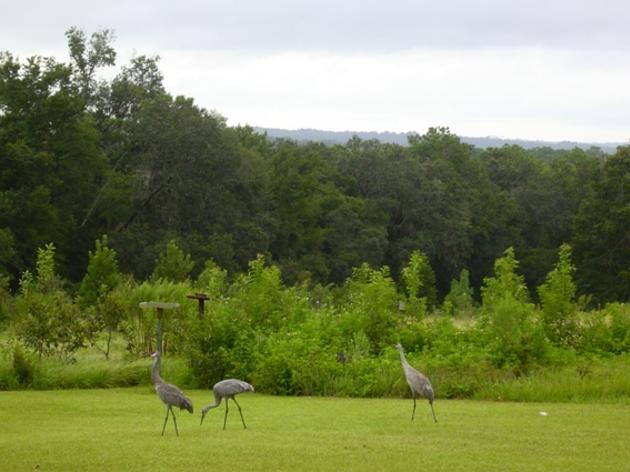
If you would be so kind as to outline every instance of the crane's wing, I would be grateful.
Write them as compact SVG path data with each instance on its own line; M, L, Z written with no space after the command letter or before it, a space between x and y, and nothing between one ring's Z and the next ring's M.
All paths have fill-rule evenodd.
M412 367L407 365L404 369L405 373L406 380L413 392L421 394L431 402L433 402L434 397L434 393L430 382L428 378L423 374Z
M191 413L193 413L193 405L190 399L186 397L182 390L172 384L164 382L165 383L156 384L155 388L158 395L165 404L179 407L181 409L185 409Z
M221 396L228 396L249 391L254 391L254 387L250 384L244 381L237 379L228 379L220 381L213 386L213 391Z

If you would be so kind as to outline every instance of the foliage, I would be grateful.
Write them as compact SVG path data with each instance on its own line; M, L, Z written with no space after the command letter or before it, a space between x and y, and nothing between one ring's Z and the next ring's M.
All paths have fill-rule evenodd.
M401 276L407 296L407 301L409 305L408 311L419 318L423 318L426 312L427 308L432 308L435 304L436 299L435 276L427 258L421 251L414 251L411 255L408 263L402 270Z
M373 267L389 266L396 282L402 284L402 270L417 249L425 255L436 281L425 285L428 309L449 292L451 283L466 267L472 289L478 291L503 247L512 246L520 253L522 272L530 289L540 286L553 266L556 249L567 240L574 246L576 277L583 294L593 293L595 302L626 301L626 257L623 230L626 216L625 147L607 159L597 150L526 150L517 146L480 150L464 143L446 127L431 127L423 134L410 135L408 147L352 138L345 146L272 140L248 127L227 127L225 117L199 107L192 98L171 96L165 88L158 56L136 56L105 80L101 71L115 64L114 32L105 29L89 34L73 26L66 33L70 62L60 63L52 58L32 57L22 62L5 52L0 60L0 275L9 276L14 290L21 274L33 265L36 248L53 241L57 247L59 273L75 284L84 277L87 252L98 235L109 234L108 245L117 252L120 269L143 281L155 271L154 263L173 240L186 252L177 273L155 274L181 281L187 276L196 277L210 258L231 276L246 270L249 262L261 253L280 268L285 283L341 284L364 262Z
M452 315L469 316L474 313L474 307L473 290L470 285L469 276L469 272L467 269L463 269L460 274L459 278L451 280L451 287L449 292L446 296L442 308L447 314Z
M228 127L223 116L200 107L192 98L171 96L165 88L158 57L137 56L106 80L99 73L115 63L114 33L105 29L89 35L74 27L67 32L69 63L34 56L22 62L6 52L0 58L0 324L20 341L19 352L10 345L0 370L0 388L134 384L142 382L143 366L88 368L75 379L69 365L53 363L74 358L88 342L111 358L123 350L130 359L140 358L155 349L155 311L139 309L141 301L175 301L181 308L164 314L164 352L181 357L175 373L190 384L208 387L225 376L250 379L263 391L286 394L401 395L407 392L393 345L401 340L413 361L433 379L438 397L472 397L491 385L539 374L539 368L586 363L592 355L619 356L630 350L628 311L628 146L607 157L597 151L526 150L518 146L481 150L461 142L448 128L430 128L422 135L410 135L408 147L352 138L345 146L272 140L248 127ZM210 295L203 317L188 295L200 292ZM110 343L120 337L125 346L110 349ZM481 293L481 307L475 308L474 293ZM589 299L599 308L584 312ZM540 310L530 301L538 294Z
M596 310L587 313L583 313L580 324L578 345L579 351L590 353L605 354L610 353L617 354L630 352L630 310L627 304L621 304L616 303L607 305L604 309Z
M172 282L162 279L158 279L154 281L147 281L139 284L131 280L124 284L119 285L118 289L112 292L112 309L119 310L126 313L125 319L120 323L120 328L127 342L127 349L136 356L147 355L156 350L156 313L154 309L143 309L139 306L141 302L154 301L178 303L181 308L173 310L165 310L162 322L163 336L163 353L180 350L184 339L189 333L189 320L196 315L196 309L191 305L187 295L191 293L191 287L189 282Z
M25 352L21 349L19 345L15 345L13 352L13 369L17 383L21 387L28 387L32 385L33 379L33 365L32 361Z
M538 287L538 291L542 307L541 313L546 335L555 344L568 346L575 345L577 314L578 307L575 301L576 286L572 279L575 269L571 261L571 246L564 244L560 247L557 265L548 275L545 283Z
M98 303L99 300L113 290L120 282L121 277L118 268L116 252L108 246L108 240L105 234L101 239L96 240L94 253L90 251L88 263L87 272L82 281L79 290L80 301L83 306L87 306Z
M589 194L583 199L574 221L572 237L576 267L576 278L582 294L592 295L592 300L600 304L610 301L624 302L630 300L630 234L628 230L630 223L630 146L618 147L617 153L606 159L601 170L592 181Z
M13 302L13 298L9 290L9 280L7 276L0 276L0 327L2 327L9 319Z
M118 270L116 252L108 247L107 236L103 236L101 240L97 240L94 254L90 251L87 272L79 289L79 304L83 309L91 323L91 331L95 334L105 330L108 334L105 348L103 349L105 357L109 359L110 346L113 334L123 319L125 314L119 299L111 294L121 282L121 276Z
M227 284L226 280L227 278L227 272L219 267L213 260L210 259L205 262L203 271L198 276L194 284L196 289L207 293L211 299L217 299L223 294Z
M154 279L162 278L174 282L182 282L187 278L194 266L194 262L189 255L184 253L178 246L176 241L172 240L168 242L165 252L162 253L157 261L152 277Z
M522 276L517 274L518 262L515 257L514 250L510 247L505 251L503 256L495 262L494 277L485 279L485 283L482 289L482 299L481 312L484 317L485 327L494 351L498 365L512 365L519 370L526 369L534 360L543 357L545 348L543 332L533 318L534 306L529 301L528 292Z
M75 351L83 346L89 333L87 324L81 315L80 310L63 288L60 280L55 273L54 264L55 248L53 244L49 244L38 250L35 279L27 271L23 276L20 282L20 294L15 300L16 320L15 327L17 336L29 347L35 350L40 358L45 354L55 353L65 358L70 358Z
M366 263L355 269L352 276L344 286L343 301L340 308L340 327L346 335L361 332L365 334L370 343L371 352L381 352L386 346L394 343L394 329L397 325L400 315L398 311L398 295L388 268L384 267L378 270L369 268Z

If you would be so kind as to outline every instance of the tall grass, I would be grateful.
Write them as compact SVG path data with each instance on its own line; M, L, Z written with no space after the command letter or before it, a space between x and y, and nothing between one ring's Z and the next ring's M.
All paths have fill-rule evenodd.
M559 367L540 369L518 378L504 378L499 381L482 386L472 397L478 399L492 399L533 402L545 401L550 402L618 401L630 404L630 356L619 356L589 361L582 360L578 363Z
M121 344L121 339L115 341L115 350L108 361L97 348L87 348L80 351L72 362L55 357L44 357L40 359L34 354L26 351L6 340L2 344L3 348L0 352L0 390L9 390L30 388L40 390L127 387L141 385L150 383L150 368L152 361L148 356L140 359L127 357ZM162 361L161 372L166 379L184 387L190 387L196 385L186 361L180 358L167 357ZM29 370L29 376L20 375L20 370ZM21 360L17 363L16 356Z
M590 402L597 401L630 403L630 355L591 359L580 359L563 365L536 369L520 376L508 369L498 369L481 362L455 365L443 360L410 356L411 361L431 378L437 398L470 398L480 400L502 400L532 402ZM122 358L107 360L93 354L85 354L77 362L69 363L53 358L38 359L32 355L25 355L31 369L27 384L21 382L11 352L3 351L0 355L0 390L11 390L28 388L39 390L127 387L150 384L150 358L131 360ZM397 359L388 357L379 358L365 357L337 367L333 370L309 371L305 363L303 374L291 379L298 394L350 397L407 397L409 392ZM195 388L200 386L184 358L166 357L161 365L163 378L184 388ZM260 383L259 391L266 391L271 387Z

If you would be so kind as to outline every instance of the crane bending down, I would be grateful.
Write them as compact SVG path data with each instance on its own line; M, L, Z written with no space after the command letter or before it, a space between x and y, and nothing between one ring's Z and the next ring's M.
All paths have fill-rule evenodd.
M151 372L151 378L158 396L166 406L166 415L162 431L163 436L170 411L172 416L175 429L177 436L179 436L175 415L172 408L175 406L193 413L193 405L190 399L186 397L184 393L175 385L166 382L159 376L160 362L160 353L156 352L151 355L154 359Z
M396 347L400 354L400 361L408 384L412 393L413 403L412 422L414 418L416 407L416 396L421 395L428 399L432 412L434 421L438 422L433 408L434 392L429 379L424 375L409 365L405 357L402 345L399 342Z
M219 406L223 398L225 398L225 412L223 429L225 429L228 415L228 402L230 399L234 401L239 411L244 428L247 429L240 406L236 400L235 395L249 391L254 392L254 387L250 384L241 380L235 379L227 379L216 383L213 387L213 391L215 402L206 406L202 409L202 413L200 425L202 424L206 414L211 409Z

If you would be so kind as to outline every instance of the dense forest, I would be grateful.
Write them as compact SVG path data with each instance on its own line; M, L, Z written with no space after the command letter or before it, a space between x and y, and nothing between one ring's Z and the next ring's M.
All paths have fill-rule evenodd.
M352 269L365 262L374 267L388 266L398 281L401 267L415 249L426 254L435 273L439 300L446 294L451 282L466 268L476 290L491 271L493 262L509 246L514 247L527 283L535 288L552 266L561 243L572 245L579 290L597 303L628 300L630 293L630 149L622 146L611 156L596 149L559 151L543 148L528 150L515 146L481 150L463 143L446 128L432 128L422 135L411 135L407 146L352 139L344 145L302 144L258 134L248 127L228 127L222 115L199 108L191 98L171 96L164 88L157 57L135 56L112 80L99 79L99 71L116 63L111 31L103 30L88 37L79 29L67 31L70 63L59 63L54 58L32 57L22 61L6 52L0 58L0 273L15 289L21 273L34 266L37 249L54 242L60 274L75 284L84 277L88 254L97 239L106 234L118 254L121 269L141 280L149 276L158 256L172 239L194 260L193 277L199 273L209 258L231 273L246 270L248 262L262 253L278 266L287 285L308 280L313 284L339 284L351 275Z

